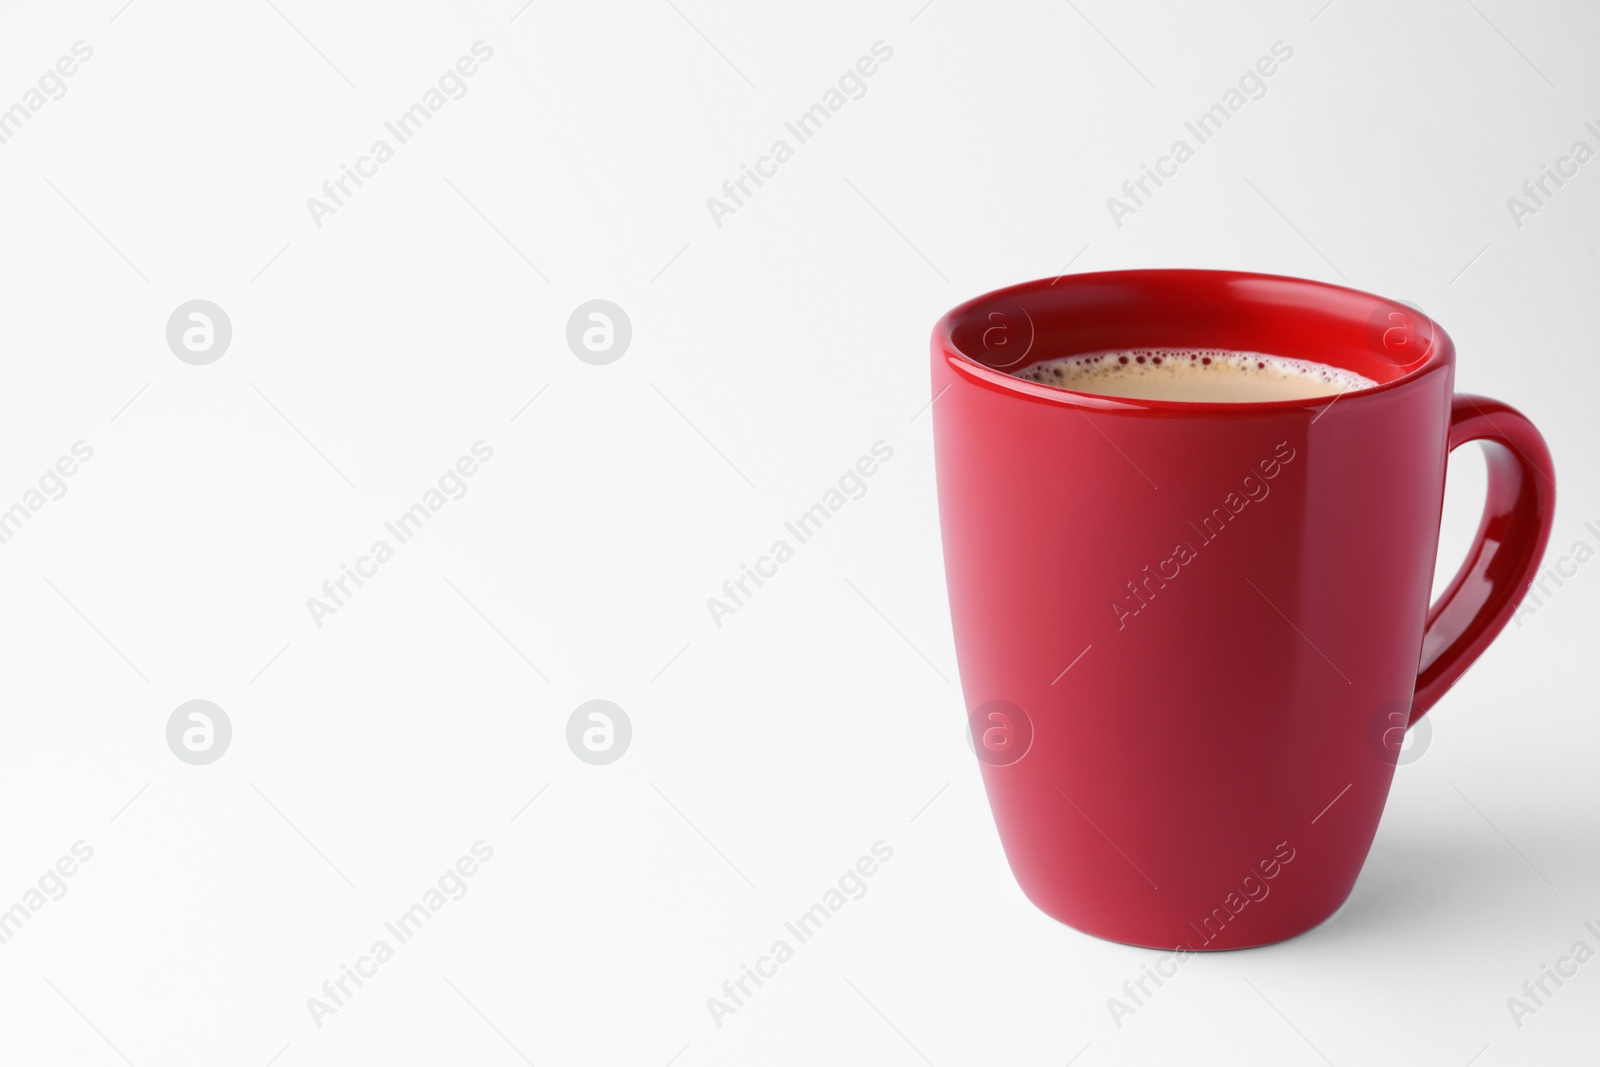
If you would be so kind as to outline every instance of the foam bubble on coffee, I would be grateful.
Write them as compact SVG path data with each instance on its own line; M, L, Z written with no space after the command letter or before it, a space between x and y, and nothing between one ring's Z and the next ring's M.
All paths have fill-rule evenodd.
M1378 383L1355 372L1307 360L1250 352L1205 348L1137 348L1082 354L1035 363L1013 372L1015 377L1064 389L1105 396L1210 403L1259 402L1319 397L1372 387Z

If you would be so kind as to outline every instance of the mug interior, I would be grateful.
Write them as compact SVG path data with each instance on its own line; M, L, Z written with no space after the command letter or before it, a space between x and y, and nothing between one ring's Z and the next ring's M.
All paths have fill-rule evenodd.
M1032 385L1010 376L1037 362L1110 350L1140 348L1204 348L1263 353L1319 363L1360 374L1378 385L1347 394L1371 393L1417 376L1448 361L1453 350L1448 336L1421 311L1399 301L1325 283L1282 276L1206 270L1139 270L1071 275L1025 283L978 297L950 311L935 329L935 343L943 343L947 355L1000 375L977 373L997 384ZM1196 405L1192 402L1118 398L1137 406ZM1304 403L1292 400L1255 403Z

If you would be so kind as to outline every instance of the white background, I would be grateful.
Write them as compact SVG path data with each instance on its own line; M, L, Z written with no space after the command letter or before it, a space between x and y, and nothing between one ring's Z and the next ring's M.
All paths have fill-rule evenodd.
M1591 162L1518 228L1505 201L1600 122L1594 7L1487 0L1265 4L812 3L781 9L699 0L574 4L146 0L7 5L0 28L0 108L12 106L80 39L94 56L0 148L0 509L18 502L79 439L94 456L1 547L0 909L16 904L79 839L94 855L0 949L0 1062L83 1064L1081 1064L1181 1062L1487 1064L1592 1061L1600 962L1590 961L1519 1028L1506 1002L1600 922L1595 639L1600 570L1590 563L1503 636L1433 713L1432 745L1399 771L1378 839L1348 906L1322 927L1285 945L1195 959L1119 1027L1106 1003L1157 954L1093 940L1036 912L1012 882L967 748L943 584L927 405L927 331L945 308L986 289L1062 271L1171 266L1247 269L1332 280L1420 304L1456 338L1460 388L1513 402L1546 432L1562 482L1549 563L1581 539L1599 550L1593 348L1600 162ZM720 629L705 602L880 439L895 450L867 488ZM1147 205L1115 226L1105 202L1281 39L1294 57ZM706 1004L879 839L895 852L854 900L720 1028ZM479 439L495 452L454 500L320 628L306 605ZM320 229L305 204L480 39L494 57ZM494 858L336 1013L314 1023L307 1004L480 838ZM705 204L881 39L894 57L736 213L715 224ZM163 332L174 307L200 297L227 310L233 344L208 367L175 359ZM609 767L581 763L565 742L572 709L601 697L626 709L633 745ZM192 698L224 707L235 735L220 761L191 767L166 746L168 715ZM618 362L593 367L567 348L568 315L594 297L625 308L634 340ZM1465 552L1482 493L1482 461L1469 449L1453 462L1440 571Z

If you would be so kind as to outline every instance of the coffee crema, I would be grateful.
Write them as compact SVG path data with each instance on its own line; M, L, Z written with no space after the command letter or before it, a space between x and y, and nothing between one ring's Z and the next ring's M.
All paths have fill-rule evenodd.
M1260 353L1206 348L1137 348L1082 354L1034 363L1012 373L1017 378L1077 392L1114 397L1201 403L1264 402L1327 396L1375 386L1379 383L1352 371L1311 361Z

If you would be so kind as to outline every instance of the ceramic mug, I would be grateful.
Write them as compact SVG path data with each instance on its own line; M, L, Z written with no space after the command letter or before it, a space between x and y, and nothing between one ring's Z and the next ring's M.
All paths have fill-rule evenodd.
M988 796L1009 864L1026 895L1047 914L1099 938L1156 948L1229 949L1272 943L1313 928L1349 895L1375 835L1405 728L1423 717L1503 628L1534 575L1549 535L1555 494L1552 458L1533 424L1502 402L1453 393L1454 345L1437 325L1409 305L1334 285L1284 277L1218 271L1146 270L1065 276L1002 289L959 306L939 320L932 337L933 414L943 547L961 682ZM1302 358L1357 372L1378 384L1334 396L1247 403L1206 403L1099 397L1017 379L1010 373L1041 359L1132 347L1230 349ZM1429 605L1449 451L1479 440L1489 461L1486 512L1466 561L1444 594Z

